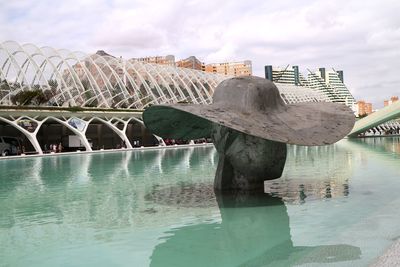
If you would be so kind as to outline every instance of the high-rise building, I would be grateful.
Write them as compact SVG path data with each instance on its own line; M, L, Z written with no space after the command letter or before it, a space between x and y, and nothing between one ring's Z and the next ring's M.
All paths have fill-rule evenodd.
M327 84L331 87L338 97L338 98L334 100L334 102L338 102L346 104L347 106L351 107L355 104L355 100L354 98L344 83L343 76L343 71L336 71L332 69L333 70L326 71L325 75L326 75L325 79L326 83Z
M180 60L176 62L176 66L179 67L193 69L200 70L204 70L204 64L194 56L191 56L185 59Z
M251 76L252 74L252 62L249 60L244 60L246 61L238 62L214 63L205 65L204 71L209 72L221 74L233 76Z
M321 75L321 72L311 72L313 71L308 70L309 72L307 79L306 85L312 89L316 91L318 91L326 95L329 100L330 98L330 101L335 102L335 100L340 98L340 96L338 96L337 92L334 91L332 87L328 85L324 79L321 77L325 77L325 75ZM323 71L322 71L323 74L325 72Z
M299 71L298 66L291 66L289 65L283 68L281 67L274 67L268 64L265 68L265 77L274 82L298 85L308 87L325 95L330 101L335 102L342 103L354 109L355 107L355 100L346 86L345 87L344 80L343 71L327 70L324 68L320 68L315 72L308 70L308 74L306 79Z

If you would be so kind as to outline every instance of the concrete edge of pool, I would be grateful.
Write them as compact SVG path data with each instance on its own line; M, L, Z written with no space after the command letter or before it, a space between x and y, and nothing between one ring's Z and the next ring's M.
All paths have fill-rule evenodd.
M77 155L86 154L111 153L115 153L133 151L147 151L151 150L174 149L178 149L196 147L204 147L213 146L213 143L203 143L201 144L189 144L183 145L161 146L139 147L132 148L114 149L97 150L91 151L80 151L70 152L54 153L38 154L11 156L4 156L0 157L0 161L3 160L15 160L29 158L42 157L65 156Z
M395 241L384 251L382 255L377 258L375 262L370 265L372 267L394 266L400 266L400 241L399 239Z

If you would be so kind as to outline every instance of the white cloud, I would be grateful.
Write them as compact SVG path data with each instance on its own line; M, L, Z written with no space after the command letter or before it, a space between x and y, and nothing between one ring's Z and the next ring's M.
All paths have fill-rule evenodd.
M280 65L295 64L305 71L306 68L315 69L322 66L344 70L346 83L357 98L380 103L383 98L393 95L400 95L398 71L396 65L400 58L400 18L397 13L400 7L400 2L393 0L377 1L367 0L363 1L357 0L319 1L312 0L300 1L291 0L275 1L270 0L234 1L167 0L163 1L127 0L106 0L64 1L60 3L48 0L34 1L0 1L0 41L12 39L22 43L27 42L89 52L103 49L113 54L128 57L155 55L175 54L178 59L194 55L207 62L249 59L253 61L253 69L256 75L263 76L263 67L267 64Z

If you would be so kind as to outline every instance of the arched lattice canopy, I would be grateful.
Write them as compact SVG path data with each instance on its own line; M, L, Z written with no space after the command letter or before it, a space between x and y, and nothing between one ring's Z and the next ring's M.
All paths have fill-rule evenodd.
M280 94L282 98L286 104L291 104L305 102L331 102L331 100L322 93L311 89L307 87L281 83L275 83L280 92Z
M50 47L38 47L32 44L20 45L12 40L0 44L0 105L12 105L16 101L13 97L22 91L29 91L42 92L35 101L43 101L46 105L63 106L71 106L113 108L127 108L142 109L151 104L174 103L182 101L194 103L207 104L211 103L213 91L222 80L229 78L228 76L188 69L164 65L150 64L114 57L103 52L90 55L80 52L73 52L63 49L58 50Z

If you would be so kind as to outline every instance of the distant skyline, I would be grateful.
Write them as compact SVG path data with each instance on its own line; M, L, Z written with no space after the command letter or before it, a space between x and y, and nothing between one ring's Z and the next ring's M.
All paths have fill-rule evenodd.
M400 60L400 18L397 13L400 8L400 1L390 0L377 1L367 0L363 1L357 0L319 1L308 0L300 1L291 0L275 1L268 0L232 1L167 0L163 1L127 0L105 0L53 1L48 0L26 1L18 0L10 1L0 0L0 41L13 40L22 43L33 43L39 46L49 46L92 53L98 50L104 50L113 55L127 58L173 54L178 60L193 55L208 63L216 62L253 60L253 75L264 77L264 65L284 66L288 64L298 65L303 72L308 68L312 70L322 67L343 70L345 83L357 100L363 100L373 103L375 109L383 107L383 101L394 95L400 95L400 80L397 65Z

